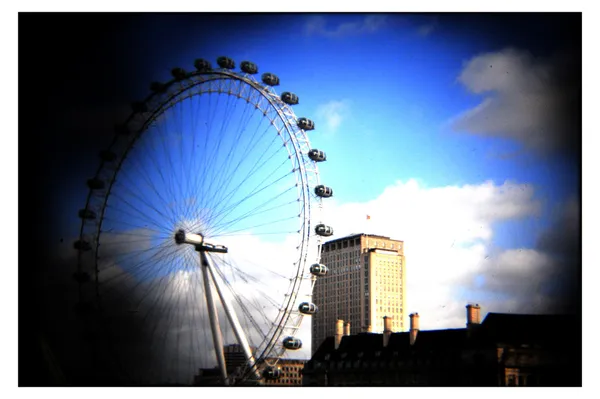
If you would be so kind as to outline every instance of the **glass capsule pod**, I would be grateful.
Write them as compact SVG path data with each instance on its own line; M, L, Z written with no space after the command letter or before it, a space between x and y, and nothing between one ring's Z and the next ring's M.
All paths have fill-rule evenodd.
M276 380L280 378L282 374L281 370L279 368L271 367L269 366L264 369L263 373L263 377L268 380Z
M136 101L131 104L131 107L134 113L140 113L147 112L148 110L148 108L145 102L141 101Z
M92 178L94 179L88 179L87 184L89 188L93 190L97 190L104 189L105 185L104 181L97 178Z
M78 213L79 217L83 219L93 220L96 219L96 214L94 211L87 209L80 209Z
M333 228L329 226L323 224L319 224L315 227L315 231L317 235L324 236L329 236L333 235Z
M90 281L90 276L88 273L84 272L76 272L72 275L75 280L80 283L84 283Z
M119 135L125 136L130 134L130 131L127 125L128 124L117 124L119 125L115 125L115 132Z
M306 131L314 130L315 126L313 121L307 118L303 117L302 117L298 119L297 124L300 128Z
M333 191L332 188L323 185L319 185L315 187L314 191L317 196L325 198L331 197L333 195Z
M217 63L221 68L228 69L234 69L235 67L235 62L231 59L225 56L218 57L217 62Z
M290 336L283 339L283 345L286 349L293 350L297 350L301 348L302 346L302 342L300 339L296 338Z
M326 155L323 151L316 149L311 149L308 153L309 158L314 161L318 162L322 162L326 160Z
M81 239L74 242L74 248L77 250L87 251L91 250L91 246L89 242L84 240L81 240Z
M164 93L166 90L167 86L164 84L160 82L152 82L150 86L150 90L155 93Z
M317 276L324 276L327 274L328 270L328 269L325 265L321 264L314 264L310 266L310 273Z
M241 70L246 73L251 74L255 74L258 72L258 68L257 65L249 61L242 61L241 66Z
M186 78L187 74L187 73L183 68L175 67L177 68L173 68L171 71L172 76L177 80L181 80Z
M102 160L106 162L111 162L115 160L116 158L116 154L113 152L109 150L104 150L100 152L99 155Z
M309 315L315 314L318 310L318 308L315 304L307 302L304 302L299 305L298 310L299 308L300 313L304 314Z
M264 73L261 78L263 83L264 83L270 86L278 86L280 82L279 77L276 75L272 73Z
M207 71L212 69L212 66L210 62L204 59L196 59L194 63L194 65L197 70L202 72Z
M289 92L282 92L281 97L282 101L289 105L295 105L299 103L299 99L297 95L293 93Z

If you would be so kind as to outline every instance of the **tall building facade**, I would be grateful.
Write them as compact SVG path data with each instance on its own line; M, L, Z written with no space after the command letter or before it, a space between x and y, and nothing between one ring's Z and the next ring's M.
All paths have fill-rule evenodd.
M320 310L312 317L312 348L313 354L326 337L335 335L337 320L344 320L346 330L350 329L353 333L362 332L384 332L383 316L392 318L392 332L404 331L404 317L406 294L406 269L403 241L395 240L383 236L362 234L357 234L323 243L320 262L329 268L328 275L317 278L313 292L313 301Z

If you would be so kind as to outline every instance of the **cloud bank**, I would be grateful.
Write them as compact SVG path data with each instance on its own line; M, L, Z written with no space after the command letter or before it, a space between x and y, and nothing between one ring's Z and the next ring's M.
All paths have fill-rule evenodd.
M407 266L407 313L420 312L422 329L445 328L457 328L465 325L465 306L469 301L482 304L482 316L491 311L499 312L538 313L558 311L557 304L572 299L573 291L569 291L575 280L564 280L564 274L572 274L578 260L571 255L566 255L567 261L561 263L547 245L538 245L534 248L513 248L498 250L494 244L494 227L496 223L540 216L540 206L531 185L508 182L499 185L489 182L473 185L434 187L427 187L412 180L388 187L378 198L366 203L350 203L340 204L334 201L326 202L325 213L328 224L335 228L336 237L363 232L387 236L404 241ZM578 221L562 216L542 237L541 242L554 241L568 242L574 254L578 249L576 237L564 229L564 222L571 223L573 229L578 230ZM574 200L569 208L569 212L576 212L578 203ZM565 286L561 291L554 287L562 281Z
M467 110L452 121L452 127L457 131L475 134L513 139L521 143L526 148L542 154L566 149L573 150L581 136L581 129L578 122L579 108L579 99L581 90L580 69L572 57L560 56L549 59L537 58L525 51L509 48L497 52L480 54L467 61L457 79L471 93L484 96L482 100L476 107Z

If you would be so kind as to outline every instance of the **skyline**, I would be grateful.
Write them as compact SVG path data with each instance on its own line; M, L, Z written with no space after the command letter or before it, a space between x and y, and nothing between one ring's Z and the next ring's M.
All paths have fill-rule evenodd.
M468 41L456 27L465 16L397 19L402 15L286 15L267 24L263 15L244 25L241 16L235 25L248 27L223 34L222 44L205 44L202 51L182 42L173 47L157 47L161 60L147 63L152 54L139 39L150 25L161 27L150 32L157 38L178 26L184 32L186 24L168 17L165 22L143 20L121 25L131 33L126 37L134 50L125 61L106 63L107 71L118 64L126 67L121 76L131 87L119 89L140 99L150 81L168 79L168 69L177 65L191 70L193 59L201 57L215 61L218 55L227 55L239 63L246 59L257 63L260 72L273 71L283 80L280 91L290 90L300 95L300 104L294 107L295 114L313 119L317 127L310 135L312 146L326 151L329 161L320 168L321 182L334 188L335 196L324 203L325 222L334 228L334 239L353 233L378 234L405 241L407 265L407 313L420 312L422 329L457 327L464 318L457 309L472 301L483 305L483 313L508 311L530 313L564 310L560 303L574 295L557 284L572 278L570 265L558 258L578 252L576 244L557 245L580 231L580 156L566 143L562 128L542 142L529 132L545 131L563 122L547 119L566 97L555 93L571 79L563 80L560 47L552 48L545 39L542 44L528 36L511 46L497 32ZM68 148L67 159L46 155L56 161L52 184L44 195L53 205L54 219L44 219L53 248L49 249L57 261L67 261L78 208L83 206L84 182L93 175L93 151L106 141L101 132L121 110L122 100L104 101L82 97L75 105L56 101L64 111L55 115L74 115L73 132L88 127L99 130L86 138L64 132L49 148ZM269 48L292 42L294 49L307 49L308 56L288 60L271 53ZM540 96L538 118L521 113L525 106L512 107L505 104L526 104L533 94ZM209 29L227 31L227 25L217 18ZM490 73L489 63L514 73ZM190 23L189 31L202 38L202 30ZM456 41L436 41L436 36L456 36ZM536 83L533 78L540 74L549 78ZM364 160L375 172L364 172ZM101 91L102 81L92 85ZM390 42L398 53L391 54ZM314 66L314 57L323 61ZM390 66L400 65L401 73ZM285 32L273 38L273 32ZM62 120L53 126L65 126Z

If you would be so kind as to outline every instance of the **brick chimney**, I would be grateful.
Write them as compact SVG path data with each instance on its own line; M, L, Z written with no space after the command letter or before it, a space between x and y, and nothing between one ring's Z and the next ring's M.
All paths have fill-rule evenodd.
M384 316L383 319L384 328L383 337L383 347L387 347L392 331L392 317Z
M479 325L480 323L480 306L477 304L469 304L466 306L467 312L467 328L471 328L474 325Z
M349 336L350 334L350 322L346 322L344 325L344 334L345 336Z
M419 331L419 315L418 313L414 313L409 315L410 319L410 328L409 332L410 340L410 345L414 345L415 342Z
M335 349L338 349L339 346L343 335L344 327L344 321L340 319L339 318L336 322L335 337Z

